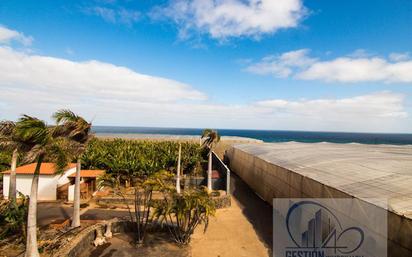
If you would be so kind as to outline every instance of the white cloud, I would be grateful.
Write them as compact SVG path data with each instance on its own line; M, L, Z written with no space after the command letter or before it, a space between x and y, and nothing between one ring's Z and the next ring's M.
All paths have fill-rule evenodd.
M403 53L392 53L389 55L389 59L392 61L396 62L401 61L406 61L411 59L410 54L407 52Z
M114 10L109 8L101 7L97 6L95 7L90 9L89 11L90 11L94 14L103 18L104 20L108 22L115 23L116 21L116 14Z
M8 44L12 41L16 41L23 44L24 45L28 46L29 45L32 43L33 39L32 37L25 36L24 34L17 31L12 30L0 25L0 44Z
M159 8L154 11L154 16L167 17L171 19L180 26L180 37L187 37L192 30L197 30L203 33L207 33L214 38L221 39L231 37L249 36L256 37L266 34L274 33L280 29L292 28L297 27L307 12L301 0L202 0L171 0L169 4L163 8Z
M403 94L397 94L389 92L378 92L378 93L339 99L323 99L307 100L289 101L278 99L261 101L256 103L257 106L266 108L276 113L281 113L293 116L301 116L307 119L320 119L332 121L337 121L342 120L346 122L349 120L358 122L362 120L378 119L387 118L404 118L408 116L403 106L404 98Z
M391 83L395 82L408 83L412 82L412 61L408 55L392 54L388 60L384 58L375 56L366 57L363 50L361 56L358 51L357 54L344 57L340 57L330 60L320 60L316 58L309 57L307 48L299 50L284 53L279 56L271 56L263 58L260 62L253 64L246 68L247 71L258 74L271 74L280 77L292 77L304 80L319 80L331 82L353 83L356 82L382 82Z
M295 68L304 68L316 62L316 59L311 58L306 55L310 51L307 49L299 49L301 50L287 52L282 54L279 56L269 56L265 57L258 63L253 64L246 68L247 71L253 73L262 75L267 74L271 74L281 78L290 76L294 71Z
M114 98L119 99L135 101L152 101L175 102L181 100L202 100L206 98L204 94L183 83L176 81L158 77L141 74L127 68L97 61L76 62L58 58L35 55L19 52L7 47L0 47L0 84L3 90L11 90L24 89L41 94L47 93L53 96L65 95L80 99L91 99L96 97L110 99Z
M105 20L105 21L110 23L117 24L115 23L124 24L130 26L139 21L141 17L141 13L137 11L124 8L113 8L98 6L93 7L84 9L84 12L88 14L99 16Z

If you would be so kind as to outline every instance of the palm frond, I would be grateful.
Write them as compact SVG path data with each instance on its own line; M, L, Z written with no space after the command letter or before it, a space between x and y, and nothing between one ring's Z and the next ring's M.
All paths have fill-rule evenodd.
M0 135L11 137L13 135L16 125L16 123L12 121L5 120L0 122Z
M214 130L210 129L204 129L204 131L202 133L201 137L204 138L209 136L209 134Z
M80 143L85 144L90 140L90 133L92 124L88 122L82 117L67 109L62 109L64 110L60 110L53 114L53 118L54 118L57 124L53 129L53 136L58 137L67 137L72 140Z
M205 147L212 148L214 144L218 143L220 140L220 136L216 130L209 129L205 129L203 132L201 137L203 140L202 144L204 148Z
M71 122L76 122L80 117L70 110L68 109L62 109L54 113L52 117L54 118L58 125L60 123Z
M46 149L47 153L47 157L52 160L53 160L55 167L56 173L58 174L64 171L64 170L68 165L73 158L74 160L75 153L76 152L72 150L77 148L74 144L74 142L72 142L64 138L57 138L53 140L52 140L49 145L47 145Z
M45 122L36 118L27 115L23 115L16 124L15 135L18 140L29 143L34 145L38 144L42 145L46 144L49 137L49 133L48 128Z

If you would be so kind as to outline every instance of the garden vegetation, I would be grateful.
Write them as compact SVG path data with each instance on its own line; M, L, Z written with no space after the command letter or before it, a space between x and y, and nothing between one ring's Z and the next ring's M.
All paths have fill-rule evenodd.
M94 138L89 142L85 151L82 156L82 167L86 169L99 169L106 170L106 173L120 180L123 184L136 182L136 178L140 178L144 176L149 176L160 170L167 170L176 173L178 157L179 142L171 141L149 141L116 139L102 139ZM206 156L205 149L197 143L193 142L182 142L181 169L184 174L200 174L202 171L201 165L206 162Z

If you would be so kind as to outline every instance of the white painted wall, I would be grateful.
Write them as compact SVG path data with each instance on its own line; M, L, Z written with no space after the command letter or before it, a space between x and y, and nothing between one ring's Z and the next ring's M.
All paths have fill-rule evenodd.
M5 199L8 199L9 187L10 176L5 174L3 174L3 194Z
M70 202L74 201L74 191L75 185L70 185L68 188L68 201L72 201Z
M70 202L74 201L74 192L75 184L71 185L68 188L68 200L69 202L72 201ZM84 182L83 178L81 178L80 183L80 188L81 186Z
M70 182L68 178L68 176L76 172L76 168L71 168L73 169L70 169L66 171L61 175L56 178L58 178L57 183L58 188L59 186L64 185Z
M38 200L57 200L57 195L56 191L57 187L57 180L56 175L40 175L39 178L38 196ZM27 196L31 195L30 194L33 176L28 174L16 174L16 187L17 191ZM10 175L6 174L3 177L3 192L6 199L8 198L9 184Z
M68 176L75 172L75 167L66 171L60 175L39 175L38 200L57 200L57 187L65 184L69 182ZM30 195L32 181L33 175L25 174L16 174L16 187L18 191L25 195ZM10 175L5 173L3 176L3 190L4 198L8 198L9 189L9 185Z

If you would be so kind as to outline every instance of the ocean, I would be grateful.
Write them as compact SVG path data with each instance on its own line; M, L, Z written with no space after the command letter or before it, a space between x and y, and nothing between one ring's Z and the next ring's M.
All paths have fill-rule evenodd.
M412 134L400 134L378 133L358 133L336 132L321 132L299 131L265 130L222 129L217 129L221 136L232 136L252 138L261 140L265 142L287 142L291 141L311 143L321 142L344 143L382 144L390 144L401 145L412 144ZM115 135L118 134L128 134L132 136L134 134L171 135L176 136L178 135L197 136L201 135L203 129L187 128L165 128L143 127L93 126L93 132L97 134Z

